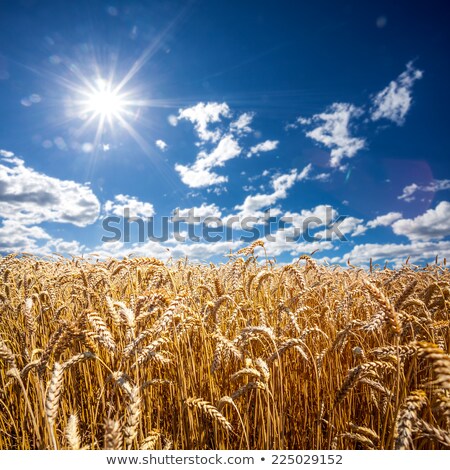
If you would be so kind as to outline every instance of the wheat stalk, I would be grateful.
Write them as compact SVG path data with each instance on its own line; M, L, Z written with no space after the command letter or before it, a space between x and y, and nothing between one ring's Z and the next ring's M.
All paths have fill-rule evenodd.
M199 409L205 414L209 416L225 430L228 432L233 430L232 426L223 415L219 412L217 408L207 401L206 401L201 398L190 398L185 401L185 404L189 407L194 407Z
M395 449L399 450L406 449L413 449L413 428L418 419L418 414L422 408L427 404L427 398L425 392L422 390L418 390L411 393L406 399L404 404L400 410L396 422L396 432Z
M118 421L107 419L105 423L105 435L104 442L105 450L120 450L122 447L122 443L123 439L122 434L120 423Z
M77 415L70 415L66 428L65 435L66 435L66 439L71 450L76 450L80 449L80 438L78 430L78 419Z
M127 411L126 422L124 428L125 445L130 449L134 442L137 438L138 430L141 412L141 407L140 388L137 386L132 386L129 396L129 400L127 404Z
M53 425L56 419L60 400L61 396L64 378L64 368L60 363L55 363L54 366L53 371L49 385L47 390L47 394L45 403L45 407L47 418L50 424Z

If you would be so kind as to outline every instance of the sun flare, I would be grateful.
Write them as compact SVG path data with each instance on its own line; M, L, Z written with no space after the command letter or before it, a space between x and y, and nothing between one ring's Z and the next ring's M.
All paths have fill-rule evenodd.
M86 111L100 117L110 121L114 118L120 118L126 111L126 102L123 96L120 95L116 90L112 89L111 84L106 82L103 80L98 80L98 88L90 93L89 94L86 101Z
M147 151L147 145L134 126L140 116L140 109L149 105L148 101L140 97L137 89L124 89L130 77L127 77L120 82L116 82L111 79L105 79L100 77L90 80L79 73L78 77L81 83L70 88L79 96L71 101L70 106L74 112L72 116L82 120L83 124L77 131L80 135L92 128L96 131L93 143L93 148L103 148L105 132L110 131L109 138L124 129L143 149Z
M144 115L146 109L155 105L155 101L148 98L147 89L143 90L143 85L135 84L131 87L131 82L152 54L153 50L150 46L144 52L122 76L118 77L114 67L103 67L109 69L108 73L102 74L100 65L95 62L95 72L94 76L84 71L82 67L72 64L69 69L69 77L55 77L69 92L65 102L67 120L77 120L83 122L74 132L79 136L94 133L91 148L95 150L104 148L109 146L108 141L121 139L124 130L148 155L153 151L139 132L137 128L150 125Z

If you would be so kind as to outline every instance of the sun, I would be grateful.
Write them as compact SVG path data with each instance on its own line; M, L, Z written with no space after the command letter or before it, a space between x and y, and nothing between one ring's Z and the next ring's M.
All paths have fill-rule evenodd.
M105 133L109 129L109 137L116 135L123 128L144 150L148 151L148 146L133 125L140 114L140 109L149 106L150 102L142 98L136 90L125 87L130 77L128 77L117 83L111 78L106 79L98 75L93 79L88 79L85 75L78 74L79 83L70 87L76 96L70 101L70 107L73 111L72 116L81 119L84 123L76 132L80 136L90 129L95 130L95 136L92 143L94 149L104 148L105 142Z
M117 90L112 89L112 84L102 79L98 79L96 85L96 89L89 91L85 104L85 111L95 116L112 122L113 118L121 120L120 119L127 111L127 103L125 97L119 94Z
M113 140L116 146L121 144L125 131L141 148L147 155L152 155L153 151L147 140L143 138L138 129L152 126L152 121L146 117L148 109L153 107L170 106L162 100L149 99L149 85L137 82L135 77L155 51L154 46L149 46L130 68L120 74L117 69L117 64L99 64L93 59L85 66L73 63L67 66L66 74L54 75L55 81L67 91L64 99L65 119L60 124L75 121L81 122L81 126L71 126L71 133L77 139L93 139L88 143L94 154L99 150L110 148L110 144Z

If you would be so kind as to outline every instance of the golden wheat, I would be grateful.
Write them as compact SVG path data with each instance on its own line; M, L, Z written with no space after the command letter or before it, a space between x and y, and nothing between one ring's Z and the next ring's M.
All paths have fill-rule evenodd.
M368 271L353 267L323 266L307 255L284 267L266 257L261 264L257 254L265 254L263 242L259 241L229 256L227 264L193 265L186 260L163 262L151 257L101 261L88 258L38 258L28 255L9 255L0 260L0 449L404 449L442 449L450 447L450 273L445 265L418 267L407 264L396 271L371 265Z

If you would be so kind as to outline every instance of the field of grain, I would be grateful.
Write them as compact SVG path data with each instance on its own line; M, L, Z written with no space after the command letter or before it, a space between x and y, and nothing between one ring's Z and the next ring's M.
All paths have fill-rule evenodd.
M450 448L450 275L445 265L413 266L406 264L398 271L376 266L366 269L321 266L307 255L287 267L254 255L254 245L231 256L225 265L196 265L185 260L164 263L152 258L99 261L92 259L41 259L27 255L0 258L0 449L435 449Z

